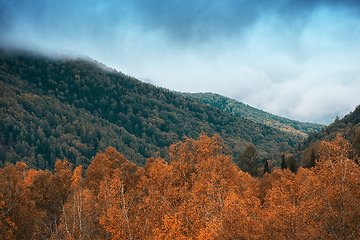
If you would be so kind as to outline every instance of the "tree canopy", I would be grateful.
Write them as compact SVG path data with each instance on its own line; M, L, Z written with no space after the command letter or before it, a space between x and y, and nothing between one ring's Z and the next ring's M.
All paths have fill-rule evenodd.
M360 168L357 163L357 158L350 154L351 146L347 141L339 137L330 142L321 142L319 149L319 157L315 167L308 169L300 167L296 173L289 170L276 169L260 178L254 177L238 168L226 151L226 147L218 134L212 137L202 134L198 140L187 138L172 145L169 151L171 160L169 163L158 157L148 159L145 167L136 166L110 146L103 152L98 152L94 160L84 173L82 165L75 167L65 159L56 161L54 172L30 169L22 162L0 168L0 239L211 239L356 239L360 237L360 221L358 217L360 213Z

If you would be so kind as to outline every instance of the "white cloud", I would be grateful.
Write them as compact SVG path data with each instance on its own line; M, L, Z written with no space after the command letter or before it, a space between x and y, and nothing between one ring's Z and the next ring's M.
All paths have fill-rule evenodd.
M197 16L186 22L187 14L177 13L174 23L162 23L162 19L167 19L172 15L164 11L158 19L155 13L124 11L125 7L118 3L119 11L115 11L111 6L102 7L96 4L96 8L82 15L84 11L74 10L69 5L60 15L62 19L53 18L50 12L33 19L31 14L15 13L9 28L0 33L4 41L15 45L49 49L59 51L70 50L87 55L96 60L125 73L160 86L179 91L210 91L234 98L272 113L299 120L314 121L319 119L344 115L360 104L360 94L357 93L360 88L360 41L360 19L350 8L340 7L315 7L310 4L308 14L299 14L291 18L270 8L268 12L258 12L255 7L251 9L257 13L256 17L238 18L231 8L227 9L229 16L218 13L216 8L209 7L209 12L204 19ZM180 23L184 24L180 30L197 35L176 39L177 33L170 29ZM213 15L225 18L221 21L207 25L208 20ZM286 5L295 8L290 0ZM147 23L149 16L156 19ZM187 28L186 23L195 25ZM181 7L189 7L184 3ZM76 22L71 21L76 16ZM234 24L228 25L229 21Z

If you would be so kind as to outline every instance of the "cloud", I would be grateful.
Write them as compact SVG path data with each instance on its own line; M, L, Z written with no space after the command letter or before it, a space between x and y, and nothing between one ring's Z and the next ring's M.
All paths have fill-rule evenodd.
M354 92L358 87L359 78L360 34L360 1L344 0L281 0L276 1L248 0L202 0L194 1L178 0L90 1L38 0L34 1L26 0L9 1L5 0L0 2L0 36L3 45L35 49L44 51L53 50L61 52L70 50L87 55L111 67L156 85L179 91L211 91L234 98L273 113L300 120L314 121L326 116L344 115L360 103L360 98Z
M215 38L236 38L241 37L249 31L260 21L264 20L264 16L267 17L277 18L279 22L287 31L300 31L305 27L310 17L317 9L322 7L339 8L346 8L356 12L360 9L360 5L359 1L345 0L290 0L280 1L244 0L240 1L236 0L225 0L221 1L211 0L186 1L182 0L175 0L171 1L163 0L136 0L131 7L131 11L138 16L137 23L147 29L163 31L172 41L179 42L197 42L210 41Z
M164 31L170 39L177 42L200 42L207 41L213 38L229 37L241 35L245 31L251 27L257 19L260 11L260 4L253 4L257 1L206 1L202 0L196 1L182 1L178 0L172 1L156 0L154 1L137 1L135 9L140 13L140 24L146 28Z
M66 1L56 0L52 1L40 0L33 1L25 0L2 1L0 12L2 33L4 33L4 29L10 30L20 24L28 23L29 27L35 28L39 32L45 35L49 34L58 34L64 37L79 37L83 36L101 38L110 36L121 27L140 27L144 31L162 31L166 37L177 43L189 43L208 41L214 38L221 38L238 37L250 30L265 15L271 15L275 16L289 27L293 28L297 25L304 26L303 22L320 6L346 6L352 9L359 9L359 2L347 0L330 1L318 0L288 1L234 0L225 0L221 1L209 0L200 0L196 1L178 0L166 1L168 0L100 1L91 0L87 1Z

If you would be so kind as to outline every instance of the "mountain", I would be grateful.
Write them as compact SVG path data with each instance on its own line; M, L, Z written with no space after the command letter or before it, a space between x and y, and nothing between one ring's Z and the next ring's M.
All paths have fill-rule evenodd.
M328 142L332 140L337 136L340 135L350 142L352 146L353 153L360 156L360 105L355 108L355 110L346 115L341 119L337 119L331 124L323 129L319 132L314 133L310 133L308 137L297 147L294 148L297 150L297 156L301 156L302 161L305 162L309 160L312 149L314 149L316 153L320 141L326 141Z
M62 57L51 58L29 52L0 50L0 163L23 161L31 167L53 169L56 159L66 158L74 165L88 166L93 156L99 151L103 151L111 145L132 162L144 167L146 159L152 156L160 156L167 159L168 148L171 144L180 140L185 136L196 139L202 131L210 135L219 134L222 138L235 158L250 144L256 145L261 157L279 154L281 146L292 147L299 144L300 137L221 111L216 108L145 83L109 68L95 61Z
M308 137L303 143L306 148L310 143L321 140L330 141L334 139L337 135L341 135L352 144L356 143L357 139L360 138L360 105L355 108L355 110L346 115L341 119L336 118L333 123L326 127L322 131L315 133L311 133Z
M180 95L191 98L197 100L201 102L217 108L225 112L229 113L246 118L258 123L264 124L271 127L276 128L282 131L290 133L295 134L302 137L307 137L308 134L315 131L319 133L324 126L320 124L303 122L292 120L271 114L256 108L250 106L238 101L218 94L212 93L179 93Z

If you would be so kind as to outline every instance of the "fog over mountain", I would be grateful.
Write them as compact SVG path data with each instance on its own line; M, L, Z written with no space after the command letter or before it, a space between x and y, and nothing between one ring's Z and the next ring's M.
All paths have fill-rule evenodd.
M336 115L342 116L353 110L360 102L358 91L360 87L360 44L358 40L360 36L360 2L350 0L276 1L234 1L230 0L216 1L166 1L162 0L108 1L71 1L19 0L19 1L0 1L0 37L2 46L31 49L36 51L68 53L86 55L111 67L150 83L177 91L196 92L213 92L233 98L274 114L303 121L321 122L325 120L333 120Z

